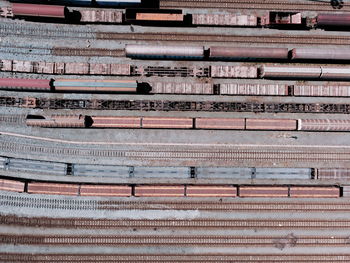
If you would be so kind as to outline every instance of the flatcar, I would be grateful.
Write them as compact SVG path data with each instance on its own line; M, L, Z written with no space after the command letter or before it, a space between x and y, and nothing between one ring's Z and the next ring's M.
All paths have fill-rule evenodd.
M138 23L155 25L172 24L183 24L185 21L185 17L182 13L182 10L170 9L149 9L151 8L143 9L134 9L128 8L125 12L125 21L138 24Z

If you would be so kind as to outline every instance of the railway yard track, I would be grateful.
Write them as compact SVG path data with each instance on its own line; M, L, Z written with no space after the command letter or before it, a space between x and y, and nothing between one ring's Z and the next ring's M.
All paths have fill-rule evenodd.
M126 228L135 228L135 227L144 229L151 228L174 228L179 229L183 228L188 229L211 228L236 229L252 228L259 229L311 229L334 228L346 229L350 228L350 220L336 220L306 219L240 219L204 219L182 220L171 219L163 220L136 220L132 219L126 220L91 219L77 218L40 218L36 217L34 218L11 216L7 215L0 218L0 224L5 225L13 225L29 227L35 227L37 224L43 227L60 228L93 229Z
M232 43L250 43L273 44L290 44L307 45L316 43L319 45L350 45L350 36L337 36L331 35L327 36L311 34L312 35L289 35L283 34L251 36L252 35L234 35L212 34L208 34L165 32L152 33L148 32L142 33L103 32L99 31L95 32L90 29L82 29L78 30L74 28L48 28L36 27L32 25L26 25L22 23L13 24L3 23L0 26L0 36L6 36L10 34L22 37L58 38L109 40L126 41L168 41L183 42L187 43L192 42L209 42ZM95 51L77 51L78 49L75 51L60 51L63 52L73 52L74 55L77 52L86 52L86 55ZM109 50L105 51L99 51L108 54ZM55 52L60 53L59 48Z
M151 255L133 254L110 254L106 255L86 254L77 255L67 254L38 254L34 255L30 254L9 254L0 253L0 258L9 263L22 262L34 263L51 261L60 262L96 262L134 262L138 263L145 262L192 262L199 263L204 261L209 262L236 263L246 262L255 263L277 262L292 263L306 263L310 262L315 263L329 262L346 263L350 261L350 254L308 254L306 257L305 254L268 254L262 255L245 253L240 255L234 254L200 254L178 255L150 254Z
M345 2L338 6L332 7L329 1L306 1L302 2L284 1L279 0L275 1L248 0L221 0L217 1L209 0L198 0L194 1L186 0L160 0L160 8L190 8L213 9L242 9L265 10L274 10L281 11L287 10L310 11L340 11L345 12L350 11L350 7L349 3Z

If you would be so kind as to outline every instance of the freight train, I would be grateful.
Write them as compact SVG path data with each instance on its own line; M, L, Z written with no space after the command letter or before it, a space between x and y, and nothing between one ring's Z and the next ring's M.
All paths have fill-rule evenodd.
M94 80L72 79L58 79L54 80L34 79L24 79L0 78L0 89L20 91L49 92L62 92L69 93L74 92L97 93L118 93L141 94L193 94L239 96L302 96L325 97L350 97L350 85L340 84L329 84L319 85L297 84L293 85L281 84L246 84L228 83L216 84L197 82L139 82L132 80Z
M115 23L115 24L167 25L168 23L176 23L178 26L229 26L230 27L298 28L298 29L322 28L329 28L345 29L350 26L350 14L343 13L343 14L319 13L316 17L303 18L301 13L298 12L274 12L273 10L259 17L254 14L235 14L235 13L208 14L208 13L183 14L183 11L178 9L153 9L153 8L139 8L142 7L141 0L66 0L66 5L38 5L38 4L23 3L12 3L11 6L0 8L0 16L26 19L40 18L54 18L70 22L81 22L81 23ZM123 12L122 10L113 10L113 9L74 9L69 12L66 5L73 5L73 6L99 6L99 7L113 7L113 6L141 6L137 8L127 8ZM51 4L64 4L61 0L50 1Z
M264 118L260 119L246 118L211 118L201 117L197 118L185 117L142 117L112 116L98 116L76 115L53 115L49 117L38 115L28 115L26 121L27 126L50 128L127 128L138 129L142 128L147 129L203 129L226 130L264 130L307 131L350 131L350 120L344 119L268 119Z

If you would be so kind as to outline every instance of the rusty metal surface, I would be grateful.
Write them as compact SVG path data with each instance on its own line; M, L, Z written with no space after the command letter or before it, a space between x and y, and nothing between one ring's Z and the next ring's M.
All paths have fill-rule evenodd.
M192 14L192 24L195 25L203 25L224 26L247 26L252 27L257 26L257 16L253 15L228 14Z
M231 118L196 118L195 121L195 128L200 129L239 129L244 130L245 128L245 119Z
M80 195L83 196L109 196L122 197L126 197L131 196L132 192L132 188L129 186L124 186L126 185L121 186L113 185L81 185L80 190Z
M98 116L93 116L92 118L93 122L91 126L91 127L96 128L104 127L117 128L141 128L141 117L118 117Z
M288 197L288 187L268 186L240 186L239 189L239 196L242 197Z
M185 190L184 186L135 186L135 196L146 197L158 196L171 197L181 197L185 195Z
M254 47L230 47L214 46L210 46L210 57L213 58L237 59L248 59L246 60L253 59L251 60L258 59L281 59L288 60L288 48L284 48Z
M289 119L246 119L246 129L253 130L296 130L297 128L297 120Z
M50 84L50 80L40 79L28 79L8 78L0 78L0 89L4 88L17 89L41 90L45 90L48 91L51 89Z
M193 120L192 118L188 118L168 117L143 117L142 120L142 128L161 128L182 129L189 129L193 127Z
M24 190L25 183L23 182L12 180L0 179L0 190L5 191L21 192L25 191Z
M174 14L168 13L170 14L164 13L136 13L136 20L156 21L173 21L180 22L184 20L184 18L183 14Z
M324 119L298 119L298 130L311 131L350 131L350 120Z
M303 187L291 186L290 189L290 197L295 198L336 198L340 197L340 189L337 187Z
M350 15L345 13L343 14L322 13L317 15L317 25L322 27L323 26L350 26Z
M66 8L63 6L48 5L28 4L16 3L12 3L12 11L15 17L16 16L27 16L46 17L61 18L65 18L65 14Z
M233 186L204 186L197 185L193 186L187 186L186 189L186 196L191 197L236 197L237 195L237 188Z
M42 183L34 182L32 183L28 183L28 193L39 194L60 195L78 195L79 185L73 184L62 184L46 183Z

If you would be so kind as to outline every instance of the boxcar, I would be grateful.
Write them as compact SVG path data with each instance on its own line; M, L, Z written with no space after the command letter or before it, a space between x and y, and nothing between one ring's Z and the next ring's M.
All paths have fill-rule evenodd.
M83 196L109 196L122 197L126 197L131 196L132 192L132 188L130 186L120 185L82 185L80 188L80 195Z
M292 119L246 119L246 129L249 130L296 130L297 128L297 121Z
M287 186L283 187L271 186L240 186L239 189L239 193L240 197L288 197L288 188Z
M229 118L196 118L195 121L195 127L198 129L228 129L233 130L237 129L240 130L244 130L245 128L245 119Z
M179 129L189 129L193 128L193 118L177 117L143 117L142 120L142 128L160 128Z
M213 185L209 186L202 186L198 185L192 186L190 185L186 187L186 196L191 197L236 197L237 195L237 188L233 186L217 186Z
M288 89L288 85L284 84L228 84L222 83L224 84L220 84L220 94L225 95L251 95L255 96L257 95L268 96L285 96L289 95Z
M29 126L43 127L58 128L81 128L85 127L85 116L79 115L53 115L49 118L46 118L42 116L28 116L26 120L26 125Z
M25 186L24 182L16 181L14 180L0 179L0 190L3 191L21 192L25 191L24 190L24 186Z
M290 197L301 198L336 198L340 197L340 189L337 187L314 187L308 186L310 187L305 187L291 186L290 189Z
M135 186L135 196L146 197L181 197L185 195L185 189L183 185L175 186L160 186L155 185L151 186Z
M141 117L122 117L102 116L93 116L92 119L92 123L91 127L94 128L141 128Z
M48 183L44 183L35 182L31 183L28 183L28 193L39 194L61 195L78 195L78 193L79 185L75 184L64 184Z

